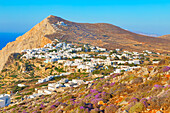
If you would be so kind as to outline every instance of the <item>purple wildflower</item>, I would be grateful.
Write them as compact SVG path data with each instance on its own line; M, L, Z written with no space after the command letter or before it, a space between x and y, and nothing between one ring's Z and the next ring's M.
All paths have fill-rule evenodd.
M85 96L85 98L92 96L92 94L87 94L89 95Z
M45 107L42 103L40 106L40 108L44 108Z
M168 85L164 88L170 88L170 85Z
M57 107L54 105L51 106L52 110L53 109Z
M145 98L143 98L139 101L145 105L146 108L148 106L147 101L147 99Z
M100 98L95 99L97 98L93 99L92 98L91 103L96 105L99 101L104 101L102 100L104 99Z
M23 111L22 113L28 113L24 111Z
M74 104L77 102L73 101L73 105Z
M162 88L162 86L157 84L153 86L157 88Z
M80 106L80 109L84 109L84 107L82 106Z
M57 106L58 106L62 103L60 102L55 102L54 104Z
M106 87L107 85L108 84L104 84L103 87Z
M99 92L95 89L91 89L90 92L93 93L97 93Z
M90 112L88 108L86 108L85 111L85 113L89 113Z
M139 99L135 97L134 97L130 99L129 103L134 102L135 103L139 101Z
M87 106L89 109L93 108L93 106L90 102Z
M100 93L102 94L103 97L106 93L107 92L105 92Z
M169 66L165 66L162 68L163 72L166 72L170 70L170 67Z
M148 100L151 100L152 96L151 98L150 96Z
M32 113L37 113L37 111L33 111Z
M115 85L115 81L114 83L111 83L110 85L111 87Z
M101 93L97 93L99 94L95 95L95 98L97 98L101 97Z
M103 80L105 78L100 78L100 80Z
M50 113L54 110L50 110L50 111L47 112Z
M114 75L117 76L121 74L117 73Z
M70 99L70 101L74 101L76 99Z
M148 66L148 68L153 68L153 66Z
M113 75L112 77L114 78L117 77Z

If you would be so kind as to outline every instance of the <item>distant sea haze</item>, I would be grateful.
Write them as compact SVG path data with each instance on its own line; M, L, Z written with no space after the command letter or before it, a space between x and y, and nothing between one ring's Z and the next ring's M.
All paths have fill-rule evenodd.
M24 34L22 33L0 33L0 50L4 47L5 47L7 43L11 42L16 40L16 38Z

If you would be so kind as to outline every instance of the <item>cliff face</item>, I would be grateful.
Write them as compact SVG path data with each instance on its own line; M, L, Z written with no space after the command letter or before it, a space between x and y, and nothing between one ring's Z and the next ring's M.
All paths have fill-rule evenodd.
M87 43L95 46L99 46L104 47L108 49L123 48L121 49L137 51L149 50L157 52L166 52L170 53L170 42L168 39L164 38L151 37L137 34L128 31L116 26L110 24L102 23L91 24L87 23L77 23L65 20L59 17L53 16L51 15L38 24L29 31L22 36L18 37L15 41L7 44L0 52L0 70L2 69L10 54L13 53L21 52L21 50L25 49L38 48L43 46L48 43L52 41L56 38L60 39L64 41L66 40L72 42Z
M53 27L49 23L47 18L45 19L34 27L29 31L22 36L21 36L16 39L16 41L8 43L0 52L0 69L1 71L3 67L7 60L10 55L10 54L15 53L21 52L21 50L25 49L38 48L44 46L46 44L51 42L52 41L44 36L48 34L54 33L54 31Z

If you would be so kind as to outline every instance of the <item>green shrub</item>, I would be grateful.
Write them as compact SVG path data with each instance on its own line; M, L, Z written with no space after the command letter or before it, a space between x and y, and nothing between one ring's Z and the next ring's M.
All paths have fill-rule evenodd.
M48 83L44 84L37 87L48 86Z
M36 69L36 70L40 70L38 66Z
M18 75L10 75L10 77L16 78Z
M71 104L69 105L64 109L67 111L68 111L74 108L75 107Z
M64 68L59 68L55 67L55 70L60 73L61 72L66 72L62 69Z
M29 92L24 95L31 95L32 93L33 92Z
M26 71L30 71L33 70L34 65L27 62L25 63Z
M17 97L14 99L21 99L23 97Z
M7 71L7 69L4 69L0 71L2 72L2 73Z
M129 111L129 113L142 112L144 109L144 105L140 102L138 102L138 103L131 107Z
M99 74L100 72L100 70L95 70L91 73L94 74Z
M21 66L18 65L17 71L18 70L20 70Z
M18 91L20 91L24 89L26 87L21 87L15 86L12 90L14 93Z

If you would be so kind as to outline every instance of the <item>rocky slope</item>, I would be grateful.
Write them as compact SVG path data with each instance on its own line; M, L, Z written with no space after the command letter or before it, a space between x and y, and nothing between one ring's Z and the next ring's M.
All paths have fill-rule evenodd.
M159 52L170 52L169 47L170 49L170 41L166 39L162 38L151 37L137 34L130 32L113 25L104 23L88 24L90 23L77 23L68 21L63 19L59 17L53 16L51 15L38 24L29 31L22 36L18 37L15 41L7 44L0 52L0 69L1 71L8 58L11 53L15 53L19 52L24 49L28 49L41 47L57 38L62 40L66 40L70 42L83 43L88 43L92 45L98 46L105 47L108 49L121 48L129 50L133 50L140 51L148 49L149 50L153 50ZM63 22L65 23L61 23L61 21Z
M158 37L161 38L165 39L170 40L170 33L169 35L165 35Z
M43 21L38 24L29 31L22 36L18 37L16 40L16 41L8 43L0 52L0 69L1 71L4 65L7 61L7 60L10 55L10 54L15 53L21 52L21 50L26 49L36 48L44 46L46 44L51 42L52 41L47 38L43 36L47 34L53 33L55 32L51 25L48 23L48 19L44 19Z

